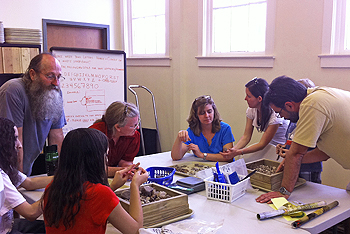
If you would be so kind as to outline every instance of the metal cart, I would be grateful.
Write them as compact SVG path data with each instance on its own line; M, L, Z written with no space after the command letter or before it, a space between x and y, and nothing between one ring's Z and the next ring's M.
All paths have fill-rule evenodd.
M128 89L135 95L136 103L136 105L140 112L138 96L135 90L134 89L138 88L142 88L149 92L152 97L153 106L156 129L154 130L155 129L142 128L142 124L140 119L140 124L139 129L141 137L141 145L140 150L142 152L142 156L143 155L162 152L161 151L161 147L159 133L157 116L155 102L154 96L152 92L146 87L141 85L129 85ZM140 155L140 151L139 153L138 155ZM141 112L140 115L141 117Z

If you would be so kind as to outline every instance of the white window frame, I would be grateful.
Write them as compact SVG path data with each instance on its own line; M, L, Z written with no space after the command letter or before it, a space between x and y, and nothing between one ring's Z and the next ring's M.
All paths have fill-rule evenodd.
M165 38L165 46L166 46L164 55L151 54L139 55L133 55L131 45L132 47L132 37L130 28L131 24L131 10L130 8L131 0L120 0L121 8L120 6L121 12L122 28L123 28L122 32L124 36L124 44L123 46L126 53L127 59L127 66L170 66L170 62L171 60L169 56L169 0L165 0L165 29L166 33Z
M209 0L199 0L199 21L198 19L199 26L199 40L198 52L199 56L196 56L198 63L198 67L265 67L272 68L274 64L275 57L273 56L274 40L275 23L276 9L276 0L267 0L266 38L265 41L265 52L250 53L243 53L215 55L210 55L207 51L209 41L207 40L209 36L208 28L211 26L209 20L205 20L208 18L207 5Z
M325 0L324 3L323 29L322 40L322 54L319 55L320 61L320 66L323 68L350 68L350 51L343 51L345 50L339 46L343 44L344 40L345 16L345 0ZM331 39L334 38L334 40Z

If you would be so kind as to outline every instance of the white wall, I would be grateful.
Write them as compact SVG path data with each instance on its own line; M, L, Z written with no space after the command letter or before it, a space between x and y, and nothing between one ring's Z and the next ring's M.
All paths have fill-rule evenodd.
M198 6L198 1L178 0L170 0L171 9L170 18L170 45L171 67L167 68L141 67L128 67L128 78L129 82L145 85L155 93L159 118L159 125L163 150L170 150L176 135L180 129L185 129L189 126L186 121L192 101L199 95L210 94L213 98L224 121L230 124L234 135L237 140L242 136L245 125L245 113L247 106L245 100L244 85L255 76L261 77L270 82L277 76L286 75L296 79L309 78L317 84L350 90L350 69L324 69L320 67L320 61L318 57L321 53L323 12L324 0L310 0L306 1L294 0L277 0L276 13L275 43L274 50L275 62L273 68L199 68L195 57L198 53L198 28L202 26L198 24L199 11ZM350 171L345 170L331 159L324 163L324 171L322 175L324 184L345 188L350 179ZM251 142L257 142L261 135L255 131ZM143 118L143 122L148 120Z
M32 1L24 0L0 0L0 19L3 23L5 28L29 28L42 30L42 19L70 21L110 25L110 43L111 49L115 47L116 44L115 35L118 28L115 24L116 18L115 12L118 0L53 0L30 0Z
M199 68L195 58L198 54L198 28L202 26L198 24L198 0L170 0L170 45L171 67L127 67L128 84L138 84L146 86L154 93L156 100L161 141L163 151L170 151L177 132L188 127L186 120L192 101L199 95L208 94L213 97L224 121L230 124L234 135L237 140L242 136L245 124L245 112L247 105L244 99L244 84L256 76L262 77L269 82L279 75L287 75L295 79L310 78L318 85L325 85L350 90L350 69L321 69L318 56L321 52L322 40L323 0L310 0L306 1L294 0L277 0L276 15L275 45L273 54L276 58L273 68ZM121 21L119 12L120 6L119 0L27 0L0 0L0 21L3 21L5 27L32 28L42 29L42 18L57 20L61 20L110 25L111 34L110 43L110 49L122 49ZM323 184L344 188L350 179L350 172L342 169L334 160L324 163ZM142 122L145 127L154 127L153 110L150 97L148 93L140 91L139 95L141 110L142 114ZM260 135L255 130L252 142L256 142L260 139ZM134 96L128 91L128 100L134 103Z

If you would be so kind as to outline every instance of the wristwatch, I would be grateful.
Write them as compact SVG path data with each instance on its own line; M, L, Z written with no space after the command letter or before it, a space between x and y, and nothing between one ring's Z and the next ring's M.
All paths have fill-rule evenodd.
M203 160L206 160L206 158L208 154L207 153L203 153L204 157L203 156Z
M290 196L291 194L292 193L288 191L288 189L287 191L285 187L280 187L279 191L281 194Z

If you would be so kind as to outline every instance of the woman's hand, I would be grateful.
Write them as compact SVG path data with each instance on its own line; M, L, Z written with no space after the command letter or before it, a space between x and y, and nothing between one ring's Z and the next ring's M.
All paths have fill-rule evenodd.
M194 154L198 157L199 157L203 154L202 153L199 148L198 145L192 143L188 145L188 150L192 150Z
M136 171L138 170L140 163L136 163L138 164L133 164L120 170L116 171L112 182L111 182L110 186L113 191L118 188L124 185L127 180L131 180L133 177Z
M224 152L220 152L221 155L226 159L232 159L236 156L242 154L241 151L241 149L237 149L233 147L234 148L230 148Z
M141 167L139 167L135 172L133 177L131 183L136 185L139 186L147 181L148 177L148 172L144 169Z
M189 149L187 144L184 143L192 140L188 137L188 133L186 130L182 130L180 131L179 131L175 141L172 148L171 152L171 156L173 160L178 160L182 159L185 154Z
M283 147L284 149L286 145L284 144L285 145L280 144L277 144L276 147L276 154L280 154L279 153Z
M290 151L287 149L285 149L286 145L277 144L276 149L276 154L282 157L283 158L285 158L286 154L286 152Z
M110 186L113 191L120 187L124 185L127 180L130 179L130 174L128 173L132 168L134 165L134 164L127 167L126 167L121 170L116 171L112 182L111 182Z
M180 132L179 130L178 137L181 142L183 142L191 141L191 139L189 137L187 130L181 130Z
M279 172L284 170L284 166L285 160L284 158L277 168L276 172Z

